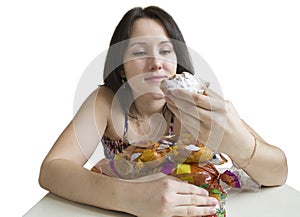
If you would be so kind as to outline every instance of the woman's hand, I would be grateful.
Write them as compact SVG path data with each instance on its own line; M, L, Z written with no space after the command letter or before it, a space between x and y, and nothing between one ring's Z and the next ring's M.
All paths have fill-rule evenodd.
M212 197L208 197L208 192L204 189L180 180L174 177L166 175L162 173L158 173L131 180L123 180L122 183L125 184L124 191L122 188L120 194L125 193L125 196L122 196L121 201L124 197L123 211L131 213L140 217L157 216L163 217L180 216L194 216L211 215L215 213L215 207L219 201ZM105 159L103 159L95 166L108 176L111 172ZM110 175L115 176L115 173Z
M201 142L214 150L217 150L224 153L230 153L235 150L229 150L235 148L241 144L252 142L252 137L250 133L246 128L233 106L231 102L225 100L216 93L209 89L205 91L207 95L192 93L183 89L174 89L166 98L168 108L174 113L176 117L187 130L192 134Z
M157 216L161 217L182 216L199 216L212 215L216 213L215 207L219 201L212 197L208 197L208 192L204 189L180 180L170 176L164 176L161 178L149 181L137 182L132 182L128 181L130 186L128 189L132 189L129 198L127 194L127 200L124 200L127 211L140 217L150 217Z

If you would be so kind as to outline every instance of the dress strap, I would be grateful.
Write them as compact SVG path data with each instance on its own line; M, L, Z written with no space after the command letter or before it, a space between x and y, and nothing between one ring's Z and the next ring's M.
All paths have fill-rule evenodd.
M171 112L171 116L170 123L168 131L168 136L169 136L173 135L174 125L175 115L170 111ZM165 104L163 108L163 113L162 111L164 118L165 116L165 114L167 110L167 104Z
M171 118L168 132L168 136L169 136L173 135L174 125L175 116L171 111Z
M125 121L124 125L123 140L127 142L128 142L128 120L129 114L126 110L125 113Z

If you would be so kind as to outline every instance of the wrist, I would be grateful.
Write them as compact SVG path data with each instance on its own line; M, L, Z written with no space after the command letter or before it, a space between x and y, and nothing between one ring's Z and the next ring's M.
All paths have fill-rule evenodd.
M244 169L250 165L250 164L253 159L256 152L258 142L259 142L257 138L251 133L253 135L254 141L253 150L250 157L246 160L247 161L242 164L239 164L240 168L243 169Z
M129 213L130 213L130 204L127 204L128 200L129 202L128 195L130 195L130 183L125 180L114 178L115 180L115 187L114 194L115 200L114 202L117 207L118 207L118 211Z
M136 201L135 198L138 195L135 191L138 183L128 180L116 179L116 183L115 194L116 202L118 207L118 211L129 213L134 215L135 213L135 206L137 204L133 201Z
M256 149L257 142L255 136L251 133L249 132L243 136L243 139L239 141L238 140L227 149L224 153L228 155L232 160L235 164L237 164L240 168L244 168L248 166L254 156Z

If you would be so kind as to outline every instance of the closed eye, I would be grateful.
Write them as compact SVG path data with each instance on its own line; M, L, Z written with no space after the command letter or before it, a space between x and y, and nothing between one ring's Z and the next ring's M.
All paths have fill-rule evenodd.
M172 53L171 52L171 50L165 49L166 50L162 50L161 49L160 54L164 55Z
M146 52L144 51L137 51L132 53L134 54L132 55L137 56L141 56L146 55Z

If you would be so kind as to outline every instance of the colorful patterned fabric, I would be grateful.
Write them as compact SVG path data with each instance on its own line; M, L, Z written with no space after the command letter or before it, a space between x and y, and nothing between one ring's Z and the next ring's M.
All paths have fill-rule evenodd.
M113 159L116 153L117 154L122 153L124 149L128 147L130 144L130 142L128 140L128 115L125 115L125 119L124 128L123 138L122 138L118 140L113 140L111 139L107 136L103 136L101 140L101 141L103 145L105 157L108 159ZM168 131L168 135L173 135L174 125L174 115L172 112L171 119Z

